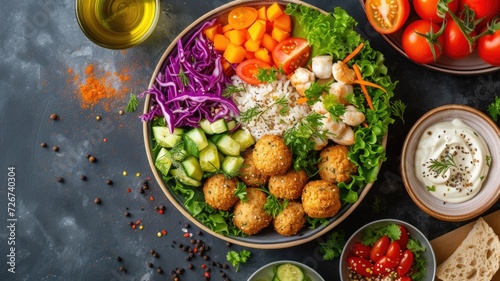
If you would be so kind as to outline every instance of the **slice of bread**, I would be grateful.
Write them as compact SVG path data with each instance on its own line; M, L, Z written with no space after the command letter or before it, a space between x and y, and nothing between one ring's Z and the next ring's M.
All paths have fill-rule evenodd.
M437 267L437 277L444 281L459 281L463 280L476 281L490 281L500 266L500 240L491 227L480 217L476 222L466 238L462 242L452 255Z

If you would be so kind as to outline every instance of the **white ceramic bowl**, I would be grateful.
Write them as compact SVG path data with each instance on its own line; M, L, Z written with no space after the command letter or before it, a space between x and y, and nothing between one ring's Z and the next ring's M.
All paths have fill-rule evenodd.
M425 247L426 251L422 254L423 258L427 261L426 266L426 275L423 281L429 281L434 280L436 269L436 261L434 252L432 246L429 241L421 231L414 226L404 221L393 219L383 219L371 222L361 227L355 232L351 236L344 247L340 258L339 267L340 277L342 281L352 281L349 277L350 270L348 268L347 259L353 255L352 249L355 244L361 241L362 234L368 227L379 228L391 224L398 224L403 226L409 231L409 237L418 240L421 246Z
M462 221L474 218L480 215L498 201L500 197L500 173L498 173L500 166L500 131L496 124L484 113L474 108L463 105L450 104L439 107L432 110L423 115L413 126L409 132L404 142L401 158L401 172L406 189L410 196L418 207L428 214L436 218L447 221ZM456 118L460 119L475 130L479 134L484 138L488 146L492 160L488 174L479 193L467 201L460 203L445 203L432 195L416 175L414 159L420 137L428 127L436 123L444 121L450 121Z
M295 265L301 268L306 276L309 277L309 281L325 281L316 271L304 264L295 261L287 260L272 262L263 266L250 276L247 281L264 281L273 280L274 273L273 270L276 266L283 264L288 263Z

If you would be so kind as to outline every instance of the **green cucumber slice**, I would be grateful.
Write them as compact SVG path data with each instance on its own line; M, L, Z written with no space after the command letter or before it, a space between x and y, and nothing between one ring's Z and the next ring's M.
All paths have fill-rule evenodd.
M200 165L199 161L196 157L191 155L181 162L181 164L187 176L198 181L201 181L203 177L203 173L204 173Z
M218 149L214 143L210 141L208 141L208 145L201 151L200 152L200 160L199 158L200 165L202 170L208 172L215 172L219 170L220 168L220 162Z
M157 126L153 126L155 127L152 127L152 132L155 139L160 146L170 148L172 147L179 142L182 138L182 134L184 133L183 129L179 128L175 128L172 134L170 132L168 127Z

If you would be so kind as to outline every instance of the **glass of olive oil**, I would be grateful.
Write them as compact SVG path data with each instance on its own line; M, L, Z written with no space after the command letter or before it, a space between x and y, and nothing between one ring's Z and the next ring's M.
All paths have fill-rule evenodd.
M76 0L75 6L77 19L82 30L89 39L100 46L111 49L126 49L137 45L143 42L152 32L157 24L160 10L159 4L159 0Z

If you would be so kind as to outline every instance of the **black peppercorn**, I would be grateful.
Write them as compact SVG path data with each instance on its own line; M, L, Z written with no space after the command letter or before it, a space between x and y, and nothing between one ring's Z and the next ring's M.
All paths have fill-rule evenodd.
M93 156L89 156L89 158L88 158L90 162L95 162L97 159Z
M59 147L58 146L54 146L53 145L52 150L56 152L59 151Z
M94 199L94 203L97 204L101 204L101 199L98 197Z
M57 182L61 182L60 183L64 182L64 179L61 177L57 177Z
M50 119L53 120L57 120L58 119L58 115L54 113L50 115Z
M126 270L124 266L120 266L119 269L120 271L125 272L126 272Z
M88 179L87 178L86 176L82 174L80 177L80 179L84 181Z
M107 181L106 179L106 183L107 185L111 185L112 183L112 181L108 179Z
M117 256L116 259L119 263L120 262L122 261L122 258L119 256Z
M124 216L129 217L130 217L130 213L127 211L125 211L124 214Z
M43 141L40 145L41 147L46 148L47 146L48 145L44 142Z

